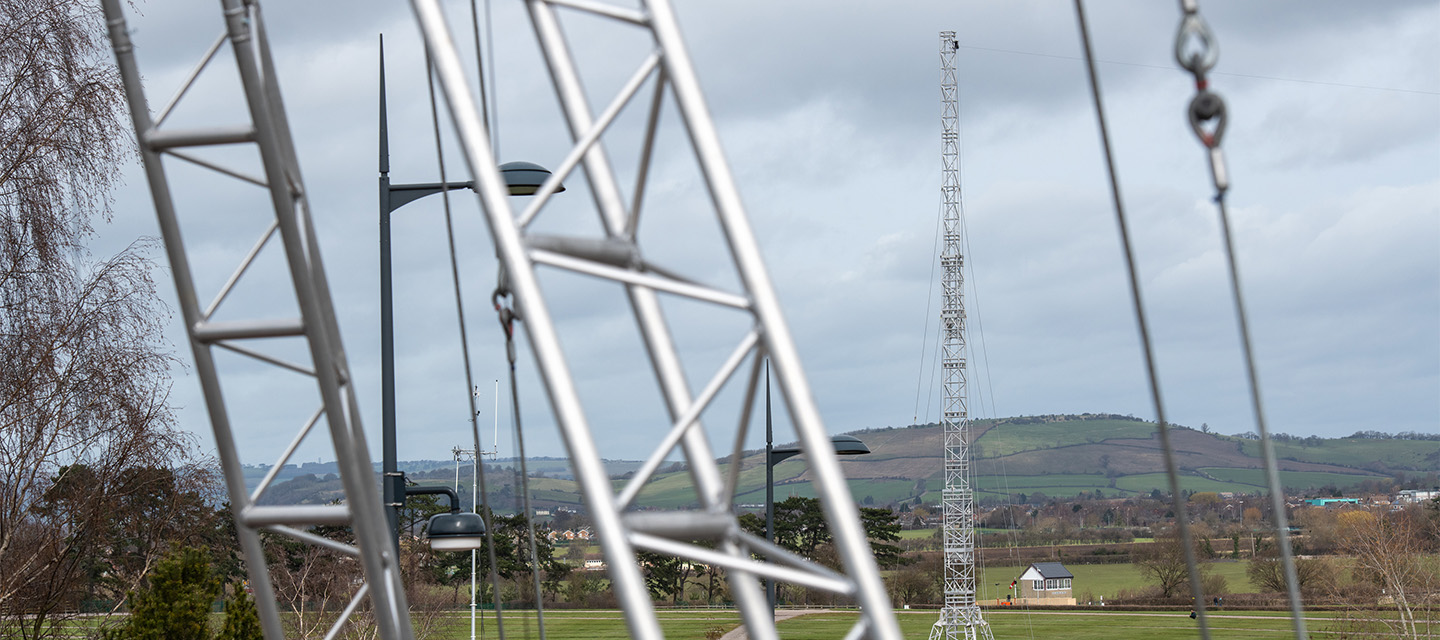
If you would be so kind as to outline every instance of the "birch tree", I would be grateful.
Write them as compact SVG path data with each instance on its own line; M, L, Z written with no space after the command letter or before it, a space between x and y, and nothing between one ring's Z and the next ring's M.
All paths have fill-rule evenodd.
M57 0L6 0L0 14L0 636L33 638L51 635L55 616L74 607L94 569L93 555L106 547L100 537L112 506L127 489L123 478L128 469L169 467L183 461L193 445L177 428L167 400L171 359L160 337L166 317L155 295L145 243L139 242L113 256L96 260L86 249L97 223L108 221L111 213L110 190L120 178L121 163L133 154L124 124L121 86L106 44L103 19L96 4Z
M1375 604L1382 609L1393 609L1395 616L1376 616L1370 611L1351 612L1339 626L1345 630L1384 634L1389 637L1414 639L1434 638L1440 630L1437 626L1436 615L1440 610L1440 546L1427 514L1416 508L1404 512L1382 513L1360 510L1341 513L1339 529L1343 547L1354 559L1352 573L1355 579L1373 586L1378 592Z

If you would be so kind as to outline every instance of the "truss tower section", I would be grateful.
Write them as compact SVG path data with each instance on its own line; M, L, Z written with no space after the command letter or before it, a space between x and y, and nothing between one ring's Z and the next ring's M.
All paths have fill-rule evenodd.
M349 604L329 621L328 637L337 637L349 623L375 632L383 640L409 640L414 637L394 546L390 542L325 272L258 2L254 0L221 0L215 23L220 33L164 108L152 113L120 0L101 1L186 329L212 428L236 532L266 640L281 640L286 632L260 535L261 530L346 556L363 571L346 595ZM295 435L254 490L247 489L239 452L242 436L256 427L245 410L255 404L254 398L225 401L226 382L239 382L250 370L220 364L218 359L238 357L271 380L298 379L295 388L314 391L308 419L296 419ZM260 504L281 469L307 438L329 432L345 495L339 504ZM233 199L234 226L252 234L253 243L221 286L208 267L220 261L204 251L192 259L181 227L197 232L200 248L216 241L214 227L197 223L216 210L179 197L171 185L192 179L191 190L213 189ZM243 111L219 110L189 92L203 74L220 76L243 95ZM353 544L322 537L311 531L317 525L350 527ZM274 318L274 305L258 303L256 294L278 305L294 300L293 316ZM235 73L229 76L214 62L226 47L234 57ZM178 124L170 117L177 108L212 124ZM267 279L257 264L275 267L283 275ZM178 172L177 163L196 166L211 173Z
M954 31L942 31L940 36L941 88L941 131L943 245L940 259L942 296L941 323L942 409L944 481L942 501L944 560L944 602L939 619L932 629L930 640L991 639L991 632L977 604L976 577L977 548L974 527L974 502L971 482L965 322L960 179L959 170L958 91L955 66L957 43Z
M570 148L522 211L512 208L479 106L475 101L440 0L411 0L503 270L502 293L512 297L573 469L601 543L612 586L634 640L663 637L636 553L644 551L725 568L731 592L750 639L775 640L779 636L760 580L766 578L828 592L860 605L859 617L843 638L900 639L898 624L829 436L822 422L730 170L669 0L526 0L525 5L552 82ZM564 325L551 310L567 301L566 290L547 290L542 284L560 273L583 275L599 296L629 312L637 339L631 357L650 366L658 402L668 415L656 422L633 425L653 435L654 448L624 487L615 487L600 458L595 418L604 415L582 401L581 386L591 382L575 374L560 338ZM769 359L836 544L836 569L794 554L741 528L736 507L740 465L716 463L717 450L741 459L764 359ZM698 507L666 511L637 509L636 496L676 450L685 458ZM664 186L651 187L652 159L694 158L696 200L679 205L664 198ZM602 35L618 43L604 62L633 69L621 86L582 51ZM722 342L723 364L680 349L681 339L700 331ZM685 222L694 242L687 251L675 251L674 234L651 231L682 223L685 209L704 222ZM587 203L598 224L593 227L558 224L568 211L585 212ZM674 310L690 306L726 328L710 330ZM563 179L572 196L577 208L548 206ZM733 438L712 435L705 421L739 425ZM714 401L727 386L736 393L739 406ZM709 268L694 260L705 249L717 260ZM704 375L703 383L691 384L689 374ZM707 273L702 280L681 275Z

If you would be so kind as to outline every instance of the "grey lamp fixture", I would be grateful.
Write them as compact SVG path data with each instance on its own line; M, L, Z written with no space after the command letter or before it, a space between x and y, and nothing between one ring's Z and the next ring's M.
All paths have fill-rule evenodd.
M485 527L483 519L479 514L461 512L458 495L450 487L438 486L421 486L417 487L403 487L402 505L406 497L412 495L445 494L449 499L451 508L450 513L433 515L428 521L427 532L431 548L437 551L459 551L482 548L484 541Z
M498 169L507 186L510 195L534 195L551 175L550 171L537 164L523 161L514 161L501 164ZM561 184L556 187L555 193L560 193L567 189Z
M430 518L427 530L431 549L438 551L457 551L478 549L483 546L485 529L483 519L479 514L454 511L448 514L438 514Z
M831 441L837 455L860 455L872 453L867 446L856 437L848 435L837 435L832 437ZM802 453L801 449L797 447L784 447L782 448L773 448L770 454L770 465L774 465L784 460Z
M871 453L867 446L856 437L847 435L838 435L831 438L832 443L836 448L837 455L858 455Z

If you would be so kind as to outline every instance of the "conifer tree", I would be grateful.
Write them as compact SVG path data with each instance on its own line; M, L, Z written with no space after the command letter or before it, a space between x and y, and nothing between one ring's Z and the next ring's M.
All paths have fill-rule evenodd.
M236 584L234 588L234 593L226 602L224 623L215 640L263 640L263 634L255 603L243 586Z
M148 586L129 595L131 615L122 626L105 634L105 640L209 640L211 636L209 625L211 605L219 594L220 584L211 571L208 555L199 549L182 547L166 555L156 566L150 576Z

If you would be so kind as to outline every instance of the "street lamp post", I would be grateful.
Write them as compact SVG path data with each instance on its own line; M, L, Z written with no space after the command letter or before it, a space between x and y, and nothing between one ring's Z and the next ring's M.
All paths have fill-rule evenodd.
M773 447L773 431L771 411L769 373L769 364L767 360L766 365L766 394L765 398L766 426L766 540L773 544L774 540L774 481L773 470L775 465L784 460L802 454L802 450L796 446L777 448ZM857 438L847 435L838 435L831 438L837 455L861 455L870 453L868 447ZM767 599L773 614L776 604L776 588L773 578L766 578Z
M407 493L403 473L398 470L396 443L395 387L392 271L390 227L392 213L399 208L418 199L445 191L474 188L474 181L391 185L389 177L388 140L388 123L382 34L380 42L379 91L379 237L382 415L382 496L388 525L397 553L400 527L399 510L403 507ZM498 166L511 195L533 195L551 172L540 166L526 162L511 162ZM554 192L559 193L566 189L560 184Z

